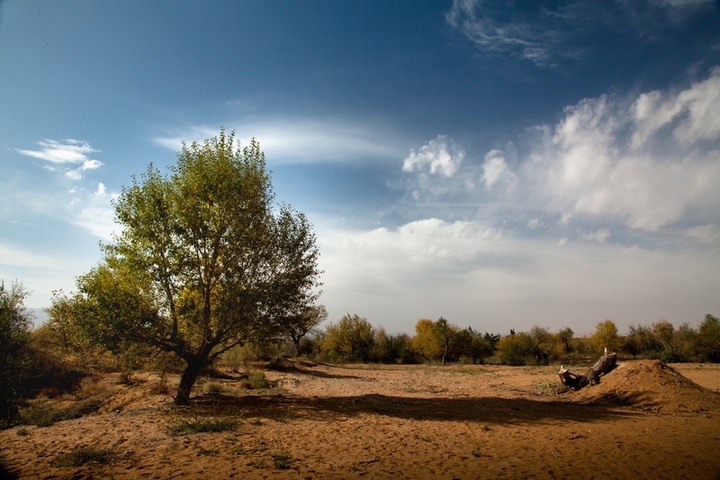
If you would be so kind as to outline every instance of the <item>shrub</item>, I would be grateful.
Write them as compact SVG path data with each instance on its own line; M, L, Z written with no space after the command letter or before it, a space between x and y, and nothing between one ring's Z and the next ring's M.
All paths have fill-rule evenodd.
M116 455L115 450L104 448L82 447L74 450L66 454L58 456L51 464L55 467L79 467L91 464L106 464L111 462Z
M222 418L210 419L194 418L180 420L168 426L166 431L172 436L179 436L197 433L216 433L235 430L238 424L237 420L229 418Z
M205 384L204 389L205 393L213 395L217 395L222 393L226 390L224 386L217 382L209 382Z
M269 388L271 385L267 379L264 373L260 372L256 372L258 373L251 374L248 379L247 384L248 388L255 389L262 389Z
M289 469L292 458L290 454L283 449L280 453L272 455L273 461L275 468L280 469Z
M354 315L347 314L336 324L331 324L327 327L325 337L323 343L323 357L329 361L338 362L367 362L370 358L373 346L375 333L374 329L367 319Z

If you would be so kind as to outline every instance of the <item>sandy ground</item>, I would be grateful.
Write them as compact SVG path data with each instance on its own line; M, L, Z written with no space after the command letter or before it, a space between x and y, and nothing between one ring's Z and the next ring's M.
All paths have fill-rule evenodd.
M137 385L117 385L117 377L105 377L92 388L104 393L104 404L97 412L81 418L59 422L47 427L22 426L0 432L0 447L4 461L20 478L72 479L107 478L405 478L619 479L623 478L720 479L720 365L692 364L667 366L653 361L624 362L597 386L558 395L553 390L559 386L556 367L315 365L298 366L284 371L264 371L274 389L245 391L242 380L199 380L192 407L175 408L169 395L151 394L159 379L152 375L137 376ZM237 418L237 429L224 432L171 436L166 429L180 420L218 418ZM109 462L79 466L62 466L62 460L78 448L107 449L115 454ZM208 381L222 384L223 394L204 394ZM67 396L52 401L70 403L78 401Z

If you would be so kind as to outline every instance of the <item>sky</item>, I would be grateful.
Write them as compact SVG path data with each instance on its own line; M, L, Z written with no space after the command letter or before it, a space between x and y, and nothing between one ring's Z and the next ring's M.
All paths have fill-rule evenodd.
M360 315L390 333L413 333L417 319L443 317L458 326L505 334L540 326L555 331L569 325L577 335L591 334L599 321L613 319L622 334L631 325L649 325L661 319L698 326L708 312L720 316L720 3L706 0L457 1L303 0L188 1L0 0L0 278L7 284L19 280L29 292L25 305L38 310L49 306L53 290L74 291L76 279L102 259L99 244L118 231L111 200L151 163L162 168L175 163L182 141L200 141L233 129L244 146L254 136L265 152L277 200L304 212L314 226L321 255L323 303L333 323L347 313Z

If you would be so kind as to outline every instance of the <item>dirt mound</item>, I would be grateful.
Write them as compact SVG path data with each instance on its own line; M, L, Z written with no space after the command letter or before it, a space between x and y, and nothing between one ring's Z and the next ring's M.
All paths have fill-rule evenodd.
M586 387L582 390L572 393L573 399L585 403L609 403L637 408L650 411L668 413L720 413L720 395L698 385L667 365L657 360L641 360L621 363L616 369L601 378L601 384Z

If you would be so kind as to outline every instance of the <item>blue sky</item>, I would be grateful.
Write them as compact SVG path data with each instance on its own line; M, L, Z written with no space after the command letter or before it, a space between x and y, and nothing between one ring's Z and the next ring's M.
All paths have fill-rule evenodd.
M629 324L649 324L661 318L698 325L706 313L720 313L720 3L690 0L492 2L488 1L102 1L0 0L0 277L7 283L20 279L30 292L27 307L47 307L54 289L74 290L74 279L101 259L98 241L108 241L114 228L111 199L151 162L162 167L174 163L181 141L205 140L224 126L245 142L255 136L266 153L277 198L306 213L315 227L322 256L324 302L334 322L346 313L358 314L391 333L412 332L417 319L444 316L452 323L501 334L538 325L556 330L568 325L578 334L591 333L598 322L612 318L624 332Z

